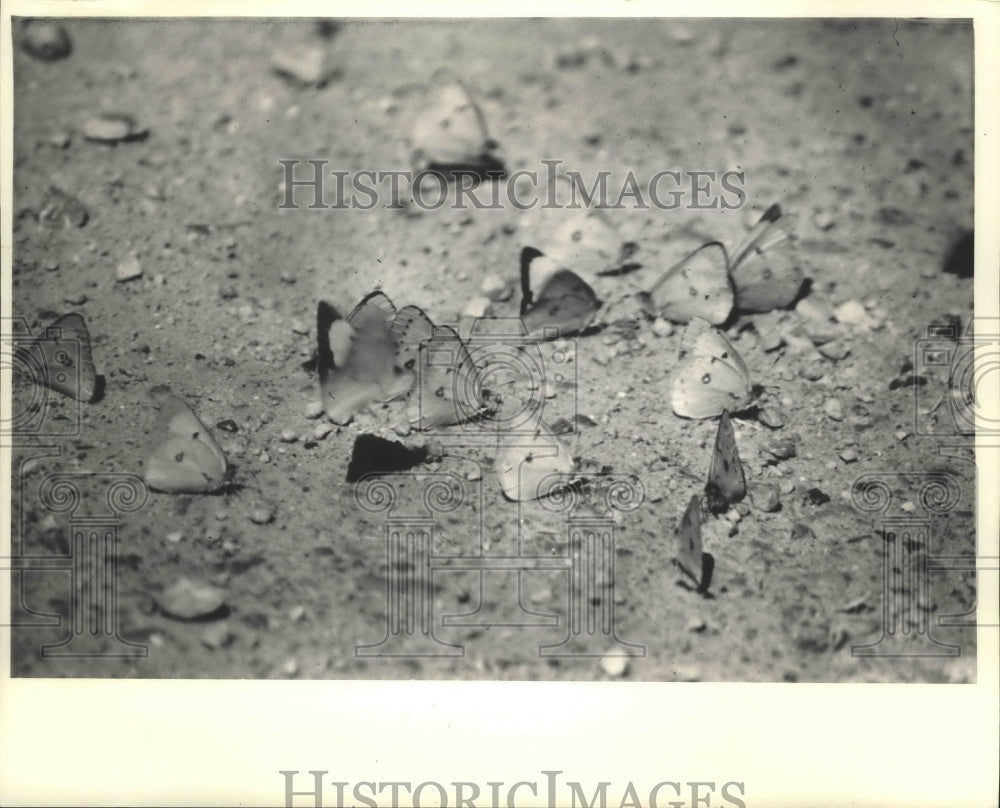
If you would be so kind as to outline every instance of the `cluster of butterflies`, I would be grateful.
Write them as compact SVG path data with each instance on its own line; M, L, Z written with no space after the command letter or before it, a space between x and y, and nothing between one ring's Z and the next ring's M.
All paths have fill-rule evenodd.
M720 512L746 495L746 486L729 414L747 410L756 396L747 365L719 328L738 312L761 312L790 305L799 295L805 279L791 249L791 230L778 205L772 205L730 255L719 241L708 242L671 268L638 300L644 313L686 325L670 399L675 414L690 419L720 418L704 499L708 512ZM376 290L363 298L345 318L325 300L318 305L316 364L323 410L332 423L347 424L362 410L377 403L406 398L406 417L414 429L423 430L491 417L502 398L486 388L483 371L454 327L437 325L418 306L395 307L387 294ZM520 313L524 343L567 337L592 331L604 305L593 289L593 276L622 273L635 252L597 208L554 222L542 233L544 250L527 245L520 253ZM162 402L144 477L152 489L173 493L208 493L226 485L229 471L225 455L205 425L183 400L172 395ZM427 106L413 131L411 160L417 165L446 172L453 169L497 170L496 143L487 136L483 115L464 86L454 82ZM565 486L581 468L554 428L539 419L532 433L497 431L496 474L504 495L511 500L537 499ZM80 400L94 400L98 385L86 326L79 314L65 314L22 352L22 359L69 372L40 375L55 390ZM702 497L693 497L677 528L676 562L702 592L708 590L714 561L701 550ZM60 338L82 347L77 353L60 349ZM77 356L78 367L64 367L68 357Z

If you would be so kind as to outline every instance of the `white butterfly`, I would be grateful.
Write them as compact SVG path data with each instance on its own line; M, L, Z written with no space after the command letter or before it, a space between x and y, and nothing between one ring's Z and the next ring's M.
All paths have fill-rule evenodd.
M735 290L737 309L747 312L764 312L791 305L799 295L804 278L795 253L791 248L794 238L791 229L793 222L788 216L783 218L780 206L775 203L764 213L759 221L733 251L730 272Z
M739 456L731 420L728 411L723 411L720 419L705 491L707 508L710 512L719 513L728 510L729 506L743 499L747 491L744 472Z
M536 236L545 254L558 264L589 275L609 273L619 269L634 254L636 245L624 240L619 230L611 222L602 208L593 206L569 207L580 204L581 192L573 188L573 181L565 176L559 176L554 185L547 185L536 198L539 205L534 214L537 221L535 226Z
M93 361L90 336L83 317L75 312L60 317L44 329L32 341L15 347L15 355L18 364L35 383L43 384L69 397L88 403L97 397L98 379Z
M687 326L682 339L681 363L674 380L671 393L672 410L681 417L699 419L716 417L726 410L737 412L746 408L753 400L753 391L747 366L737 352L721 332L704 320L696 317Z
M674 562L694 582L698 592L705 593L709 588L714 568L714 560L711 554L703 552L701 533L701 505L699 497L695 495L691 499L674 534L675 549Z
M694 317L700 317L712 324L720 325L726 321L732 312L734 297L725 248L718 242L709 242L693 252L666 272L651 289L648 295L651 313L679 323L687 323Z
M325 301L319 302L317 316L318 357L317 362L321 397L327 417L336 424L347 424L357 412L372 403L400 397L408 391L413 381L413 374L396 367L396 343L390 331L396 312L392 303L384 293L376 291L364 297L345 320Z
M483 400L482 377L467 347L453 328L446 326L436 326L420 308L411 305L402 308L396 315L390 330L397 347L396 365L403 371L415 377L415 383L410 390L407 411L410 422L420 429L461 423L472 419L487 411Z
M522 250L520 268L522 296L520 306L520 313L529 335L535 339L558 339L580 333L590 325L601 305L592 287L575 272L563 267L533 247L526 247Z
M224 454L206 427L183 400L171 395L162 404L153 432L154 448L147 461L145 479L152 489L170 493L206 493L218 490L225 484L227 476L227 463Z
M499 434L497 453L495 459L495 471L503 493L508 499L516 501L533 500L550 494L575 482L572 478L576 465L567 447L549 427L541 422L532 434L504 433Z
M497 144L489 137L484 116L465 85L461 81L454 80L432 93L415 116L410 142L412 163L417 171L432 170L446 172L453 169L481 169L498 168L503 164L492 154Z

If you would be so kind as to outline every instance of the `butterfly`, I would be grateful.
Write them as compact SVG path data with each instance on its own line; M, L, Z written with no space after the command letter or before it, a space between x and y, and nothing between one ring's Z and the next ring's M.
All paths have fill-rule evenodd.
M724 409L720 419L705 490L707 509L714 514L726 511L730 505L740 501L747 493L744 471L739 456L731 420L728 411Z
M671 397L673 411L681 417L699 419L716 417L726 410L739 411L746 408L754 397L747 366L723 334L703 319L695 317L688 324L683 335L681 355L682 363L673 382Z
M456 424L471 420L486 411L481 375L467 347L454 329L448 326L436 326L420 308L410 305L399 310L389 331L397 347L397 367L416 378L410 390L407 414L409 421L419 429Z
M317 362L321 397L327 417L336 424L347 424L356 413L373 402L390 400L404 395L412 385L413 375L396 367L396 344L390 330L396 314L395 306L384 293L377 291L366 296L344 320L330 304L322 301L318 304L317 321L318 355Z
M576 465L567 447L548 426L540 421L533 433L500 433L495 463L495 471L503 493L507 499L517 501L532 500L550 495L575 481L567 478L576 470Z
M705 593L709 588L714 568L714 559L711 554L703 552L701 534L701 505L699 497L695 495L691 499L675 532L675 544L676 548L674 562L680 569L694 581L698 592Z
M154 429L154 448L147 461L145 475L146 482L152 489L169 493L208 493L218 490L226 483L228 466L225 455L209 431L189 406L180 397L170 396L163 401Z
M100 381L93 362L90 335L83 317L75 312L60 317L44 329L32 341L17 346L14 353L18 363L35 383L44 385L76 400L91 402L98 398Z
M453 170L467 169L475 172L502 169L502 164L492 153L498 146L489 136L483 114L464 84L456 80L439 89L415 117L411 138L411 160L417 171L436 171L446 173Z
M524 247L521 253L520 268L522 296L520 306L520 314L530 337L537 339L558 339L582 332L590 325L602 304L589 284L573 271L561 266L533 247Z
M771 205L732 253L730 272L735 291L737 309L746 312L764 312L789 306L798 297L804 278L795 254L790 248L794 238L791 229L792 221L787 217L783 218L780 205Z
M540 200L541 206L539 210L542 220L536 227L545 229L541 235L545 254L560 265L572 267L578 271L592 275L611 273L619 269L634 254L636 247L634 243L624 241L619 231L609 220L602 209L596 207L580 209L567 218L563 207L557 208L558 214L547 214L550 209L547 204L554 204L562 199L566 205L575 204L579 194L571 187L572 181L565 177L561 177L553 190L548 191ZM553 221L555 215L559 216L559 221Z
M709 242L693 252L666 272L651 289L647 296L651 313L679 323L687 323L694 317L700 317L711 324L720 325L728 319L733 308L734 296L725 248L718 242Z

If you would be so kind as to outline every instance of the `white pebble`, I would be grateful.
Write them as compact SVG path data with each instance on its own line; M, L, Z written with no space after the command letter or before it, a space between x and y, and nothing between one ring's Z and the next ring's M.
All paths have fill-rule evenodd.
M629 665L627 657L619 656L609 656L600 658L600 666L603 672L608 676L614 678L618 678L624 676L628 670Z
M476 297L467 301L463 307L461 313L461 317L472 318L476 318L485 317L492 313L491 300L487 297Z
M116 270L116 280L119 282L126 282L141 277L143 273L142 267L137 257L133 256L117 264Z
M828 418L835 421L842 421L844 417L844 412L842 402L837 398L829 398L824 405L824 411Z
M312 420L318 418L323 415L324 409L322 401L312 401L307 405L305 413L306 418Z
M658 337L667 337L672 335L674 331L674 327L672 323L667 320L660 318L656 318L653 323L652 328L653 334Z
M294 431L289 429L281 430L280 437L279 435L281 441L287 443L294 443L298 437Z

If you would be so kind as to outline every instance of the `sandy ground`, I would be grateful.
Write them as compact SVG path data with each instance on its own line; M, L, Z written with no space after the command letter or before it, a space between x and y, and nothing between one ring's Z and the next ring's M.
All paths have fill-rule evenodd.
M67 558L70 517L48 512L36 496L40 481L54 471L94 472L83 484L86 497L103 498L109 473L143 473L156 414L151 391L171 390L189 401L223 446L238 485L213 496L151 493L142 510L121 516L117 581L119 633L147 655L108 657L120 644L97 641L89 658L43 657L41 648L68 636L71 580L68 569L23 573L22 625L12 634L14 676L330 678L598 679L741 681L970 681L975 679L975 633L939 626L936 618L975 608L975 578L970 572L934 573L918 604L911 581L896 589L918 606L907 626L915 656L858 658L851 646L875 642L883 631L883 559L898 549L881 538L876 516L852 505L851 486L863 473L892 473L889 517L919 516L920 474L947 470L958 483L957 501L929 521L919 545L931 554L974 555L975 474L970 452L941 415L937 436L915 426L915 407L931 408L945 392L946 371L913 367L915 348L934 322L970 322L973 279L947 257L973 224L972 29L947 23L783 21L350 23L333 32L311 22L78 22L65 22L73 53L50 63L15 48L14 310L35 332L68 310L84 314L106 388L102 400L82 406L78 435L23 438L15 459L38 455L15 479L25 493L13 508L14 538L25 555ZM438 323L454 323L487 276L516 284L520 248L545 237L529 215L514 211L284 210L281 160L321 159L342 170L401 169L409 117L443 66L464 79L477 98L508 169L539 170L543 158L583 172L744 171L747 201L741 210L612 209L609 219L638 246L636 272L598 278L598 295L612 301L648 287L669 266L707 238L733 244L773 201L797 216L798 248L812 284L796 310L741 317L727 330L755 377L782 404L783 428L737 418L735 432L751 490L766 484L780 490L781 509L765 513L749 498L738 522L713 516L705 526L705 547L717 561L710 598L682 586L671 562L673 529L707 471L716 423L677 419L668 402L681 332L659 337L640 319L635 341L610 328L577 340L573 387L557 388L545 416L587 415L593 422L567 438L575 453L642 481L646 500L616 521L616 576L604 582L620 640L645 647L622 671L591 656L539 657L539 645L559 643L568 630L565 569L501 573L442 569L428 582L404 569L416 585L432 587L436 638L465 647L462 656L358 658L355 646L380 641L387 619L384 515L361 510L345 474L355 436L387 415L365 416L317 441L308 412L317 384L302 365L313 353L315 304L324 297L344 311L377 286L397 303L421 305ZM469 482L466 504L436 522L435 553L459 559L488 554L565 557L565 525L539 503L508 503L494 480L490 447L471 447L425 468L453 472ZM220 588L226 605L208 619L180 622L156 605L181 575ZM304 45L323 48L336 71L322 87L298 87L272 71L272 56ZM149 135L114 147L87 141L80 130L88 118L106 111L129 114ZM838 361L817 356L813 343L836 306L860 302L868 316L844 328L848 355ZM82 227L38 222L51 184L80 200L90 215ZM72 402L52 392L46 403L54 423L75 423ZM935 639L961 647L957 658L925 657L928 620ZM609 650L606 639L585 637L563 647L574 655ZM142 277L118 283L115 267L136 258ZM516 315L517 294L494 312ZM263 507L274 516L264 525L250 519ZM830 399L840 400L843 418L830 418ZM419 635L401 653L423 649Z

